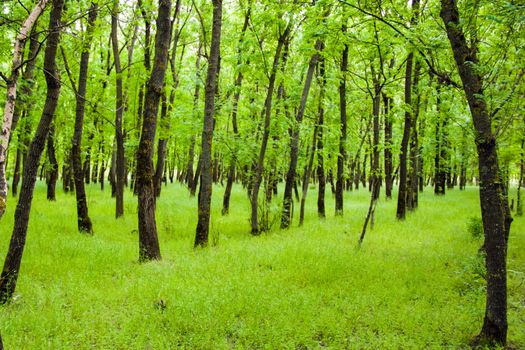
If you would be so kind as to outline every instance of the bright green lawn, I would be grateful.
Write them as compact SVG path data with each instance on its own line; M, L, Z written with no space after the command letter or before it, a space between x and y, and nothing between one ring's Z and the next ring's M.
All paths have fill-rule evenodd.
M470 188L465 192L454 190L437 199L428 187L420 199L420 209L403 223L395 220L395 202L382 199L378 206L375 229L368 232L361 250L356 250L356 244L367 208L369 195L367 191L346 193L344 218L333 217L333 197L327 193L327 219L317 220L315 188L309 192L305 227L282 231L277 229L260 237L252 237L248 232L249 205L245 192L239 187L233 192L230 217L220 216L223 188L215 187L212 228L217 246L198 251L192 249L196 217L196 199L189 197L186 189L176 184L166 187L158 204L158 225L163 261L138 265L136 199L126 191L125 219L114 220L114 201L94 185L88 187L89 205L95 231L93 238L76 233L75 198L58 190L57 203L46 202L44 184L39 184L36 193L15 302L0 309L0 329L7 349L75 349L88 348L111 349L226 349L230 348L273 349L379 349L457 348L467 343L480 329L484 307L484 284L480 276L482 263L475 256L481 242L472 238L466 230L467 218L480 215L477 188ZM509 341L517 348L525 348L525 220L517 217L513 223L509 251ZM9 198L9 210L0 224L0 258L3 262L11 232L15 200Z

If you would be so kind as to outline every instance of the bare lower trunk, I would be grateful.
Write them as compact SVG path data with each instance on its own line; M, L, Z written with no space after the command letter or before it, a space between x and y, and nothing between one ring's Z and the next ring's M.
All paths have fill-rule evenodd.
M348 67L348 56L349 48L347 44L345 44L342 54L341 68L340 68L342 76L339 85L339 98L340 120L339 151L337 158L337 175L335 195L335 215L342 215L344 202L343 202L344 180L344 166L346 159L347 120L346 99L346 74ZM343 25L342 29L343 33L346 33L346 25Z
M83 232L91 234L93 231L91 220L88 213L88 209L83 178L85 177L89 178L90 174L85 172L81 165L81 149L85 106L88 72L90 51L94 27L98 12L98 6L92 2L89 15L85 41L83 44L83 48L81 56L78 86L76 96L76 114L74 132L72 142L72 161L73 165L77 207L77 225L79 232Z
M139 261L161 260L155 216L156 198L153 180L154 174L153 159L154 143L157 125L157 115L159 103L162 93L167 65L171 31L170 15L171 11L171 0L159 0L159 5L157 22L157 29L155 41L155 57L153 66L146 90L142 130L137 155L137 170L138 214L139 242Z
M491 117L488 113L483 90L483 75L475 68L478 63L476 42L469 46L462 30L456 0L441 0L441 16L443 20L462 82L463 88L469 105L476 134L476 142L478 157L478 167L480 179L480 199L484 233L485 237L484 248L486 255L487 281L485 315L483 325L477 340L478 345L482 343L505 345L507 334L507 289L506 250L508 234L512 218L506 214L507 203L502 191L497 152L497 143L496 138L492 131Z
M222 0L212 0L213 4L213 14L212 37L208 65L208 69L205 90L204 124L202 134L201 161L201 177L198 204L198 219L194 246L207 246L208 242L210 218L211 212L212 182L212 164L211 160L214 123L214 117L216 86L218 78L219 61L220 51L220 43L222 19Z
M316 52L310 59L300 103L295 120L295 124L292 129L290 148L290 161L286 179L283 201L283 206L281 220L281 228L287 228L290 226L292 218L292 212L291 208L292 202L292 193L295 180L298 157L299 135L299 127L304 116L308 96L314 72L315 67L320 57L320 53L323 49L324 45L322 41L318 40L315 46Z

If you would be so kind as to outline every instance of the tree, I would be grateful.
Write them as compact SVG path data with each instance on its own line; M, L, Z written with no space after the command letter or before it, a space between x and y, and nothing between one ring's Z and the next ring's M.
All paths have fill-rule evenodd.
M8 188L6 176L6 154L7 148L11 135L11 128L15 111L15 105L17 98L17 83L20 71L24 63L23 58L25 44L33 27L44 10L48 0L40 0L29 14L25 21L24 21L16 38L15 43L10 76L5 79L7 83L7 95L3 118L2 129L0 136L0 220L4 214L6 209L7 194ZM30 57L30 61L35 59Z
M119 0L114 0L112 9L111 30L111 41L113 50L113 54L116 78L116 94L115 105L116 109L115 114L115 131L116 149L114 162L115 168L116 188L115 186L116 204L116 210L115 215L117 219L124 214L124 189L126 172L125 167L124 139L122 123L123 123L123 111L124 107L123 100L122 73L118 40L118 24Z
M171 38L171 24L170 20L171 0L159 0L159 5L157 21L157 30L155 40L155 57L151 74L146 90L142 130L137 156L137 170L138 212L139 240L139 261L159 260L161 258L155 218L155 203L156 199L153 180L154 173L153 160L154 143L157 125L158 107L163 88L168 59L168 55Z
M475 140L478 156L478 167L480 179L480 194L481 210L485 240L484 249L486 255L487 283L485 315L482 328L476 342L505 345L507 338L507 306L506 251L509 223L506 217L504 208L506 199L502 194L499 164L498 165L497 141L492 129L491 117L488 111L484 93L484 80L480 71L476 68L479 63L477 55L478 49L475 39L468 45L461 23L456 0L441 0L441 10L440 15L443 20L466 97L470 110L476 134Z
M81 161L81 149L85 107L89 60L94 27L98 12L98 5L91 2L88 19L86 34L82 47L78 84L78 87L75 92L76 100L76 110L74 131L72 141L71 155L74 173L74 177L77 208L77 224L79 232L84 232L89 234L93 233L92 223L88 213L88 207L84 184L84 176L89 174L84 174Z
M4 304L11 299L15 290L25 244L33 194L40 160L55 112L58 102L61 84L56 65L56 56L60 35L61 18L64 0L53 0L50 16L47 42L44 60L44 71L47 87L47 93L42 115L28 153L24 168L20 195L15 213L15 222L8 251L0 278L0 303Z
M212 189L212 161L211 159L214 123L215 101L216 86L218 78L222 16L222 0L212 0L213 6L212 36L208 64L208 69L205 90L204 125L203 124L200 166L200 185L198 201L198 221L196 230L195 247L202 246L207 246L209 231Z

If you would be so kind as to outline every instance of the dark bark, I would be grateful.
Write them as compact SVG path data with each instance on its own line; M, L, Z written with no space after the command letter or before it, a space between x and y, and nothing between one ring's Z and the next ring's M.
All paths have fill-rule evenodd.
M239 133L237 119L238 106L241 93L242 82L244 78L241 68L242 60L242 45L247 28L249 24L251 13L251 9L249 8L245 16L244 21L239 40L239 43L237 51L238 58L237 63L238 70L236 79L235 79L233 100L232 107L232 114L231 112L233 134L236 139L239 137ZM227 182L223 199L222 215L227 215L229 212L230 198L234 180L236 164L236 150L234 147L232 158L230 162L227 179ZM236 141L233 146L236 147Z
M516 216L522 216L523 214L523 205L521 195L521 189L523 185L524 172L525 164L525 151L524 153L525 138L523 138L521 142L520 163L520 170L518 184L517 192L516 209Z
M250 198L251 208L251 233L255 235L259 234L262 231L266 231L269 227L262 227L259 225L258 214L258 197L264 169L264 163L266 151L270 133L270 121L273 95L275 86L275 82L279 65L282 50L288 38L292 26L288 26L279 36L269 81L268 89L263 111L264 119L263 134L258 158L254 167L254 171L252 189ZM283 65L286 61L287 51L285 50L283 54Z
M281 228L287 228L290 226L292 218L292 212L291 208L292 202L292 191L295 180L298 157L299 131L299 127L304 116L308 96L315 68L316 65L320 57L320 52L323 48L324 44L321 40L317 40L315 46L316 52L310 59L300 103L292 129L290 145L290 161L287 173L283 201L283 206L281 220Z
M8 251L0 279L0 303L3 304L10 300L15 290L26 240L27 231L33 195L40 160L58 102L60 90L60 80L56 66L56 55L60 34L60 22L64 1L60 0L54 0L50 15L48 35L44 59L44 71L47 87L46 99L40 121L30 146L24 168L21 190L18 203L15 211L14 226Z
M171 126L168 117L173 109L175 98L175 93L179 83L178 74L176 67L176 60L178 43L180 35L180 31L178 26L180 7L181 9L181 0L177 0L175 4L174 16L172 22L176 20L176 27L172 28L173 36L173 42L171 55L169 60L172 76L172 88L170 92L169 103L167 107L166 94L163 95L161 117L161 134L159 137L157 150L157 164L155 170L154 181L155 195L160 197L162 175L165 169L167 149L167 146L169 139L165 134L170 130Z
M318 117L318 125L317 148L317 167L318 189L318 196L317 200L318 216L323 219L326 215L325 206L325 201L326 179L324 165L324 157L323 153L324 149L323 133L324 123L324 105L323 107L326 81L325 72L325 65L324 58L322 57L318 61L319 71L319 82L320 90L319 94Z
M123 98L122 75L122 71L120 59L120 54L118 44L118 24L119 0L114 0L112 12L111 28L111 37L116 75L116 99L115 126L116 156L114 160L115 164L115 187L116 207L115 216L118 218L124 215L124 189L126 172L125 167L126 169L124 150L123 119Z
M155 56L153 66L146 90L141 136L137 153L137 175L138 209L139 247L139 261L161 260L155 216L156 198L153 180L154 172L153 161L154 143L157 125L158 108L163 89L168 60L168 55L171 38L171 0L159 0L158 16L156 21L157 27L155 42Z
M480 333L476 340L478 344L484 343L505 345L507 334L507 309L506 250L508 231L510 227L510 221L506 216L505 209L506 203L502 191L497 152L497 141L492 129L491 120L484 97L482 73L475 68L479 63L477 55L478 47L475 41L469 47L460 23L459 11L455 0L442 0L440 14L445 26L470 110L476 134L475 140L478 154L478 165L480 180L480 198L482 219L485 238L484 244L487 272L486 278L487 282L485 315L483 325Z
M55 129L53 124L51 124L47 139L47 151L48 167L46 175L47 189L47 200L52 201L56 201L56 183L58 179L58 165L56 157L56 152L54 143L55 141Z
M410 128L411 132L410 143L410 166L409 183L410 185L407 189L407 196L406 203L408 210L415 210L418 206L419 174L420 166L418 122L420 106L419 80L421 68L420 60L416 60L415 66L413 74L412 91L413 95L415 95L415 99L411 107L412 116L411 117L411 124Z
M207 246L208 242L212 191L212 169L211 158L214 123L215 101L216 87L218 79L222 17L222 0L212 0L213 4L212 37L208 63L208 69L205 90L205 96L204 119L202 135L201 158L201 169L200 186L198 202L198 220L195 239L195 247L200 246Z
M412 113L407 109L405 112L404 126L400 152L399 175L399 183L397 207L396 216L398 220L404 220L406 215L407 180L407 161L408 145L410 136L410 132ZM412 74L413 54L411 51L408 56L406 64L405 82L404 86L405 90L405 107L410 108L411 106Z
M441 112L441 100L440 96L441 88L439 84L436 89L437 94L436 101L437 111L436 132L436 146L434 166L435 179L434 180L434 193L437 195L444 195L446 191L446 181L447 167L446 162L448 157L447 154L447 116Z
M21 95L16 104L11 127L12 132L17 131L18 137L18 141L15 164L12 183L12 194L16 197L18 190L18 186L20 179L21 170L26 156L30 140L31 127L29 115L33 105L32 97L34 84L34 74L36 59L32 59L26 64L23 76L23 83L20 89ZM28 54L28 58L36 58L40 48L39 37L39 33L35 31L34 27L30 38L30 42ZM17 129L20 120L22 123L22 129Z
M309 156L307 153L308 163L303 174L302 189L302 193L300 203L299 226L302 226L304 221L305 205L309 184L309 182L313 165L317 143L318 123L316 123L314 127L314 131L313 132L311 148L309 152Z
M98 5L91 3L86 32L86 37L83 46L81 57L77 92L76 95L76 113L74 131L71 152L74 174L74 178L76 194L77 214L77 226L80 233L84 232L89 234L93 233L92 223L88 213L88 208L83 179L85 175L89 179L89 171L86 175L81 165L81 149L83 128L85 109L86 94L88 74L89 58L94 27L98 12ZM89 161L86 156L87 163Z
M393 126L392 117L390 114L391 104L393 99L384 93L383 94L384 116L384 160L385 182L385 193L387 199L391 199L392 195L393 177L393 169L392 142L392 134Z
M343 200L344 182L344 166L346 159L347 122L346 95L346 76L348 68L348 57L349 49L348 44L345 44L342 54L342 58L340 70L342 75L339 84L339 97L340 119L339 151L337 158L337 175L335 195L335 215L343 215L343 208L344 204ZM344 35L346 33L347 29L346 25L343 25L342 30Z

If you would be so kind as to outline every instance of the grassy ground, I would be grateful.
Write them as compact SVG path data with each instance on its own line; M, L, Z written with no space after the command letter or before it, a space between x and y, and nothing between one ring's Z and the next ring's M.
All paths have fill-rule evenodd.
M174 184L165 189L159 202L157 218L163 261L141 265L137 263L138 247L135 199L126 191L126 217L114 220L114 201L95 186L88 186L90 213L94 223L95 235L91 237L76 233L75 197L59 192L56 203L46 202L44 185L39 184L36 192L21 273L14 302L0 309L0 329L7 349L168 349L172 348L205 349L250 348L263 349L304 349L309 348L392 349L455 348L463 346L476 334L481 325L484 307L483 262L475 256L481 242L471 237L466 228L469 217L480 215L477 188L450 191L445 197L436 198L428 188L420 199L420 209L403 223L395 220L395 201L380 201L377 211L375 228L367 234L363 247L358 252L356 244L370 195L365 191L346 193L344 218L334 218L332 194L327 195L327 219L319 220L316 213L316 191L310 190L304 227L281 231L277 229L259 237L249 236L247 197L240 187L234 190L230 216L220 216L223 188L214 188L212 228L216 246L198 252L192 249L196 217L196 199L189 197L186 189ZM525 219L515 218L509 248L509 340L516 348L525 347ZM11 232L15 200L10 199L10 209L0 224L0 254L4 259Z

